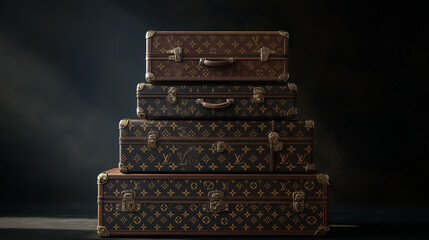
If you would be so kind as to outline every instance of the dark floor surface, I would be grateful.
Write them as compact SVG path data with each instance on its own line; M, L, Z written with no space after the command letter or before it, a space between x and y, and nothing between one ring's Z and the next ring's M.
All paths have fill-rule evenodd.
M427 239L427 224L415 225L416 224L408 225L399 224L397 225L380 225L365 226L361 226L357 228L340 228L332 227L328 238L337 239ZM94 231L84 230L65 230L43 229L0 229L0 239L18 240L19 239L59 239L63 240L74 239L100 239ZM247 239L250 237L243 238L237 237L233 238L213 237L208 237L211 239L234 239L236 240ZM178 239L203 239L197 237L193 238L185 237L175 238ZM146 239L164 239L161 237L147 237ZM284 239L285 237L280 238L278 237L271 237L268 239ZM299 239L315 239L313 238L305 238L299 237ZM254 239L266 239L266 237L262 238L255 238ZM117 239L126 239L124 238L114 238ZM170 237L165 239L174 239Z
M417 206L409 207L362 207L340 207L339 206L331 208L331 231L328 238L337 239L427 239L427 231L429 227L429 208ZM0 239L16 240L21 239L59 239L63 240L72 239L100 239L95 232L96 222L96 213L93 208L88 208L84 206L77 206L65 208L60 208L56 206L43 207L25 206L18 209L10 208L6 209L2 209L0 220ZM212 239L248 239L248 237L244 238L236 237L231 238L215 237L209 237ZM192 238L186 237L175 238L178 239L203 239L196 237ZM161 237L147 237L146 239L165 239ZM268 239L284 239L284 237L271 237ZM314 239L300 237L297 239ZM167 239L174 239L169 236ZM262 239L266 238L255 238L254 239Z

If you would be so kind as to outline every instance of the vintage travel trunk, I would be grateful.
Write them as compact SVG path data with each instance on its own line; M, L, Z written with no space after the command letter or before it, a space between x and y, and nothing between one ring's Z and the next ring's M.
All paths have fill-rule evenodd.
M98 219L97 234L103 237L116 236L123 236L168 235L172 236L195 235L249 235L253 236L260 235L272 236L277 235L312 236L319 236L327 234L329 230L328 209L328 195L327 188L329 177L325 174L122 174L117 168L101 173L98 177Z
M282 83L288 80L288 40L289 34L285 31L169 31L151 31L146 32L146 82L152 83L177 82L175 83L190 82L205 83L209 81L214 82L239 82Z
M243 119L283 119L295 117L297 111L295 105L297 87L292 82L284 85L177 85L155 85L144 83L137 84L137 114L140 118L147 119L232 119L236 120Z
M166 172L211 173L234 173L307 172L312 172L314 168L312 157L313 134L314 122L310 120L302 120L278 121L274 120L244 121L188 120L162 120L122 119L119 124L120 161L119 168L123 173Z

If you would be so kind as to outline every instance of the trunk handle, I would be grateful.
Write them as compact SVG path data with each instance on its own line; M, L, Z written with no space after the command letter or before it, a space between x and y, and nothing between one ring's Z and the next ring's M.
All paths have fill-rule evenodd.
M236 60L232 57L230 57L230 58L222 60L209 60L205 58L200 58L200 64L203 65L211 67L216 67L230 65L236 62Z
M227 107L232 104L234 103L234 99L226 99L226 102L220 103L210 103L203 100L205 99L197 99L197 104L199 104L206 108L215 109L223 108Z

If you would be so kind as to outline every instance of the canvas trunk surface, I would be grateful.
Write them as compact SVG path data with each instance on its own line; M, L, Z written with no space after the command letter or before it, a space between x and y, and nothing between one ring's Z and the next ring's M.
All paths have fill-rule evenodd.
M133 119L122 119L119 125L120 162L119 169L124 173L154 172L229 173L310 172L314 171L312 155L314 122L310 120L273 121L215 121L203 120L199 121L189 120L178 120L164 121Z
M296 107L297 86L292 83L281 85L156 85L141 83L137 85L137 114L140 118L147 119L230 119L238 120L243 119L249 120L254 119L289 119L294 118L297 112Z
M288 38L289 34L285 31L247 32L240 31L220 32L212 31L208 32L200 31L148 31L146 35L146 82L151 83L174 82L198 82L203 83L208 81L217 82L261 82L282 83L288 80Z
M244 175L204 174L121 174L118 169L113 169L98 175L98 235L103 236L128 235L226 235L243 234L290 235L319 235L326 234L329 229L328 216L328 195L327 190L328 176L323 174L284 174L262 175L248 174Z

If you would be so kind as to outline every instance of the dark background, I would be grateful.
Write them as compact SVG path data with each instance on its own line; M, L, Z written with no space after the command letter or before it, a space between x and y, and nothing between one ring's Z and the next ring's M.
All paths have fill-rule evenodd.
M204 1L0 1L0 102L1 212L5 214L19 210L31 215L38 211L24 206L73 206L77 209L86 208L96 216L96 177L100 172L118 166L118 121L126 117L135 118L135 88L137 83L143 81L145 70L145 34L147 30L287 30L290 34L290 81L299 85L298 118L312 118L316 122L315 155L318 170L329 173L331 180L331 201L333 209L343 206L391 206L403 207L427 205L429 198L426 172L429 165L427 146L428 121L426 100L428 76L428 4L409 1Z

